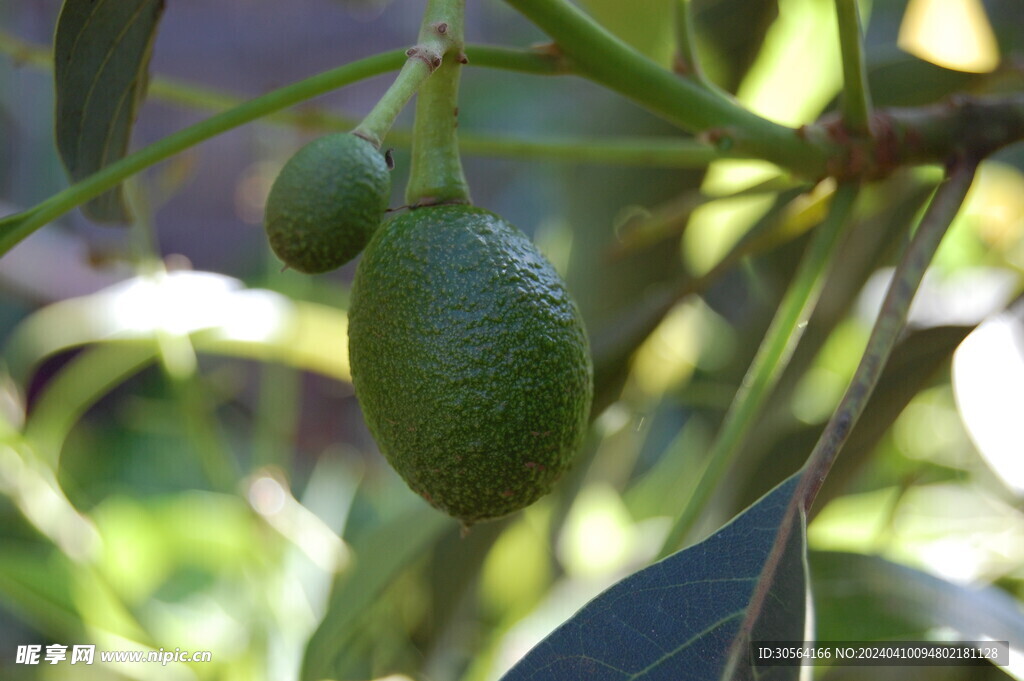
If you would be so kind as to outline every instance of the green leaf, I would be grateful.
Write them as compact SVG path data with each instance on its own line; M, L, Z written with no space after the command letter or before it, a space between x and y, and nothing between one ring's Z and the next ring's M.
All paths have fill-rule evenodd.
M352 637L359 632L364 617L390 584L441 535L442 531L452 526L452 521L445 515L418 507L394 518L353 542L352 548L356 563L354 571L340 575L332 594L326 615L307 646L300 678L304 681L333 678L335 666L344 659Z
M894 48L891 52L877 52L875 57L868 66L868 82L872 96L878 106L906 107L926 105L937 101L955 92L974 89L983 81L986 74L979 74L952 70L923 60ZM907 87L908 83L913 83L915 87Z
M81 619L76 609L70 584L74 570L73 564L55 549L45 547L17 546L7 542L0 556L0 599L15 610L43 632L57 638L80 635L82 631Z
M803 640L806 579L804 563L805 537L802 518L788 512L798 480L794 475L705 541L677 553L629 577L602 593L532 649L501 681L557 681L582 678L598 681L677 681L681 679L796 679L800 669L781 667L754 669L748 664L748 645L751 640Z
M72 180L79 181L117 160L125 155L138 106L145 94L148 67L157 25L164 7L164 0L65 0L58 22L54 43L54 70L56 90L56 134L58 150ZM94 220L107 222L127 222L130 218L122 191L118 187L83 205L83 211Z
M1011 595L995 587L973 587L956 584L919 570L892 562L876 556L853 553L816 551L809 556L816 610L819 614L816 637L822 640L877 640L903 638L926 640L928 632L937 628L954 630L964 640L1007 640L1017 646L1024 642L1024 612Z

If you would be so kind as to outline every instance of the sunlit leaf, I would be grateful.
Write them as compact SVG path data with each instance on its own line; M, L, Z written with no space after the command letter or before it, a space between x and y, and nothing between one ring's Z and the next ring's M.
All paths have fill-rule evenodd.
M128 643L130 647L142 646L153 647L150 635L129 609L120 599L110 584L93 569L80 569L73 572L73 587L74 601L83 621L93 633L99 634L98 643L110 645L115 642Z
M670 62L672 47L671 23L664 20L674 0L650 0L640 3L624 3L617 0L582 0L581 4L599 22L620 38L642 52L647 56L667 66Z
M28 443L14 439L9 442L0 442L0 492L14 504L26 520L66 556L77 561L86 561L95 556L101 540L91 522L76 509L60 486L55 472L48 462L41 461L33 447Z
M796 679L800 669L779 667L754 670L749 664L747 646L751 640L803 640L805 616L804 530L802 520L786 513L798 480L794 475L705 541L677 553L629 577L602 593L529 652L501 681L559 681L566 679L673 681L683 678L708 680L761 678ZM777 551L782 553L776 570L768 569Z
M40 361L56 353L87 344L101 342L155 340L159 334L190 335L197 350L280 362L345 381L350 380L346 347L347 319L343 312L325 305L291 300L282 294L262 289L246 289L240 281L214 273L183 271L126 280L93 295L65 300L43 308L22 322L11 335L5 354L12 377L22 385Z
M656 328L681 297L679 290L700 290L749 254L755 245L771 240L779 227L784 225L785 210L802 192L802 188L791 188L776 195L773 204L739 239L702 279L688 279L671 287L662 282L648 285L648 289L630 304L623 307L613 320L596 326L591 338L595 369L595 396L592 414L597 415L615 399L622 386L633 353ZM644 265L633 268L649 274L650 268Z
M1019 494L1024 493L1024 457L1020 456L1022 438L1020 410L1024 400L1024 357L1021 352L1021 339L1024 328L1024 315L1005 313L982 323L963 343L956 352L953 365L953 376L957 406L966 427L980 454L1004 483Z
M909 0L900 30L899 39L900 47L924 59L944 67L970 72L990 72L999 64L999 51L995 36L981 0Z
M54 43L54 70L56 89L56 136L60 155L73 181L81 180L122 157L126 152L138 105L145 93L148 67L157 25L164 7L164 0L120 0L116 2L97 2L93 0L65 0L58 22ZM95 220L109 222L126 222L130 217L120 188L106 193L83 206L83 211Z
M159 339L187 335L197 351L279 362L343 381L349 380L346 316L342 311L314 303L293 301L277 292L244 288L239 281L213 273L175 272L126 280L93 295L64 300L39 310L14 328L4 354L12 379L24 389L34 370L47 356L86 345L99 344L71 360L44 388L35 401L26 426L26 436L42 459L55 466L65 439L77 420L101 397L159 357Z
M778 0L779 15L767 31L763 47L739 88L738 97L757 113L781 123L799 125L813 121L841 86L841 74L835 15L832 3L797 0Z

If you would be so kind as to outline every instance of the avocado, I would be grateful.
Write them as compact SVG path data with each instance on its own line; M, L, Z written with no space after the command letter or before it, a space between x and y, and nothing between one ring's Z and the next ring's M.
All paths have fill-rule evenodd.
M272 250L288 266L305 274L323 273L337 268L351 260L362 251L381 222L390 198L390 175L383 155L369 142L353 134L343 133L324 136L305 145L288 160L275 180L267 199L264 225Z
M466 205L439 205L411 210L383 224L366 248L355 275L349 313L350 363L355 391L370 430L385 457L415 493L467 525L513 513L547 493L570 465L586 431L592 395L592 369L588 341L580 313L560 276L523 233L493 213Z

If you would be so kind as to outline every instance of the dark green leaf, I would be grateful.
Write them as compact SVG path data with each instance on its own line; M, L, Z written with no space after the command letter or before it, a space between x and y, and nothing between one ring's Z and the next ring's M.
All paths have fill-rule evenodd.
M948 69L917 58L904 52L894 51L881 59L875 58L868 65L868 83L873 101L880 106L919 106L937 101L955 92L970 89L984 79L984 75ZM907 83L914 83L914 87L907 87Z
M565 679L659 681L730 679L797 679L798 667L751 668L748 662L748 640L803 640L805 611L804 527L801 518L787 513L798 479L794 475L705 541L677 553L621 581L593 600L531 650L501 681L561 681ZM777 568L770 567L781 550Z
M65 0L58 22L54 43L54 60L56 95L56 135L58 150L72 180L78 182L120 158L126 153L138 105L145 93L148 67L156 28L164 7L164 0ZM83 211L93 219L108 222L125 222L129 217L122 190L118 188L102 195L83 206Z
M778 15L778 0L700 0L693 5L695 28L700 41L706 41L711 48L704 51L706 56L713 56L713 61L705 58L705 68L718 78L718 85L734 93L759 53L768 31ZM740 15L744 21L735 21Z
M1024 612L1010 595L996 587L972 587L955 584L925 572L889 561L877 556L840 552L812 552L809 557L816 611L819 615L817 638L821 640L877 640L891 638L927 639L927 632L939 627L954 630L964 640L1008 640L1019 646L1024 640Z

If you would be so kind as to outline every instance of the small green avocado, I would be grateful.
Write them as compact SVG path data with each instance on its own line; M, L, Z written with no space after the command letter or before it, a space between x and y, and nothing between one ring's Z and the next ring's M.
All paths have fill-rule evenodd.
M366 249L355 276L349 314L350 363L355 390L370 429L384 455L413 491L466 525L511 514L549 492L579 449L587 426L592 395L592 370L588 342L580 314L559 275L523 233L491 212L462 204L413 209L383 224Z
M379 225L386 210L390 195L390 175L383 155L369 141L352 134L344 133L324 136L304 146L289 159L274 182L266 203L264 226L273 251L288 266L301 272L312 274L326 272L337 268L351 260L362 251Z

